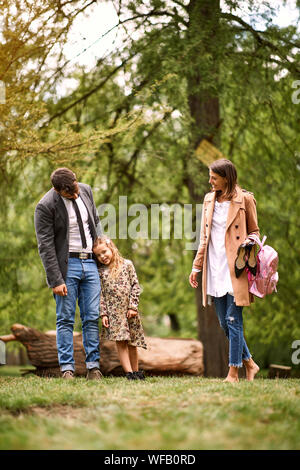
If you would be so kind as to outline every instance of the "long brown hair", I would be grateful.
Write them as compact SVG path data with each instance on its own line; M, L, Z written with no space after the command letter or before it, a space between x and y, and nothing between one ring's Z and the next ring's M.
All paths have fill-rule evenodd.
M97 247L101 244L106 244L108 247L112 252L112 259L109 265L110 276L113 278L116 278L120 272L124 262L124 258L121 255L118 249L114 243L108 236L104 235L102 235L96 239L93 245L93 249ZM100 266L102 266L101 264L100 262Z
M226 159L218 159L212 163L209 167L210 170L215 173L222 177L225 177L227 181L227 185L224 194L224 198L231 200L236 194L236 187L238 186L237 181L237 173L236 169L234 165L230 160ZM218 190L217 193L221 193Z

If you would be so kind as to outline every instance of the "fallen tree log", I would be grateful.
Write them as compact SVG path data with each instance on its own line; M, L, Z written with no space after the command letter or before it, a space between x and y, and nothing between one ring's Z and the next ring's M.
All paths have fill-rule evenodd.
M138 348L140 368L144 370L150 375L181 375L185 374L196 375L203 375L204 370L203 363L203 350L202 343L196 340L190 339L146 337L148 349ZM60 372L58 361L56 342L56 331L50 331L43 333L35 329L19 324L14 324L11 328L12 334L5 336L1 336L0 339L5 342L14 341L19 341L25 346L29 360L32 365L36 367L35 374L40 376L51 377L56 377L60 376ZM100 345L101 357L100 364L101 372L105 375L119 375L123 373L118 357L117 352L116 345L114 341L101 340ZM74 333L73 337L75 366L75 375L82 376L86 375L85 358L85 354L83 346L81 333Z
M291 369L293 369L289 366L286 366L274 364L270 364L269 367L269 369L268 378L272 379L277 378L290 378L291 376Z

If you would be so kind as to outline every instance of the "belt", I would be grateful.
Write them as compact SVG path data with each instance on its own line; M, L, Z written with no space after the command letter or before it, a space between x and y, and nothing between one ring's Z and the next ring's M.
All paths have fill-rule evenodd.
M93 253L88 253L80 252L82 253L76 252L70 252L69 255L70 258L78 258L84 260L89 259L93 259Z

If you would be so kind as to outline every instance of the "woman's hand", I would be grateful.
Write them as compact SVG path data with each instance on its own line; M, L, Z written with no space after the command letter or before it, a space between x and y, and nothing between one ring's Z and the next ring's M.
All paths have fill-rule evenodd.
M102 325L107 328L109 327L109 323L108 316L106 315L102 317Z
M137 311L133 310L134 309L129 309L127 313L127 318L129 319L135 316L137 316Z
M192 271L190 274L189 278L189 282L191 286L191 287L196 288L198 287L197 276L198 272Z

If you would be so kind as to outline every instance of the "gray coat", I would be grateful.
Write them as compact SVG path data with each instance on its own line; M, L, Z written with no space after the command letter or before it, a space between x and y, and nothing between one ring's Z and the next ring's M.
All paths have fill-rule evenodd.
M35 211L34 220L39 253L46 273L47 285L52 288L65 283L68 265L69 241L69 220L66 208L61 196L52 187L37 204ZM93 242L101 233L101 225L94 201L91 188L88 184L79 183L80 195L87 209L88 215L88 221Z

